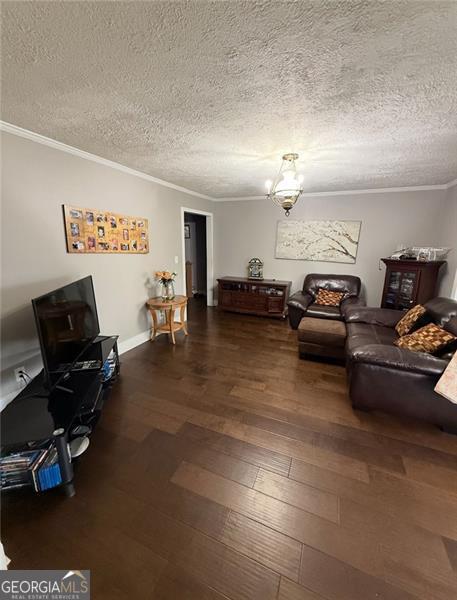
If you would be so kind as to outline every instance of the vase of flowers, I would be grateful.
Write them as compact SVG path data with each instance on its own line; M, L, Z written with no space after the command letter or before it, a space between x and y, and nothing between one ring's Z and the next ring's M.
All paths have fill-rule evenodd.
M163 302L167 302L172 300L175 298L174 283L174 279L177 273L166 271L156 271L155 276L156 280L160 281L162 288L161 294Z

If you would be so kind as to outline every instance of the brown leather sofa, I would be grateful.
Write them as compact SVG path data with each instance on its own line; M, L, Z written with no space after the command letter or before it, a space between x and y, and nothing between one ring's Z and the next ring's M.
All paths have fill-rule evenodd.
M289 321L292 329L297 329L303 316L309 317L330 319L343 321L342 311L349 305L364 306L365 303L360 296L361 286L361 281L359 277L348 275L309 274L305 277L302 291L295 293L289 298L288 305L288 311ZM342 292L346 295L339 307L319 305L314 302L319 288L338 292Z
M375 308L347 306L343 312L347 327L346 355L350 395L353 407L364 410L378 409L387 412L415 418L435 424L445 431L457 434L457 406L434 391L435 385L448 364L452 352L439 357L396 347L393 342L398 336L394 327L404 313L395 310ZM450 299L438 297L425 303L427 321L435 323L457 336L457 302Z

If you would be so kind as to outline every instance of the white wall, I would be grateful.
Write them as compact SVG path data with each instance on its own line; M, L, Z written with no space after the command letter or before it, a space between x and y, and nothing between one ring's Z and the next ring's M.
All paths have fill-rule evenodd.
M447 258L447 265L442 268L439 293L443 296L457 298L457 199L457 184L447 191L445 206L442 217L442 227L440 237L442 246L453 248Z
M362 220L360 239L356 263L352 264L275 259L276 224L278 220L285 218L281 209L268 200L236 201L219 203L217 213L219 222L225 224L220 229L217 240L216 263L217 276L230 275L238 276L246 274L248 260L254 256L261 258L264 262L264 278L292 280L292 292L301 289L305 274L313 272L320 273L353 274L360 276L366 291L367 300L370 305L379 306L384 278L384 264L379 271L379 259L390 255L401 242L407 245L434 245L441 244L442 223L448 204L445 190L397 192L326 196L302 197L291 213L290 219L316 220L325 219Z
M23 365L34 373L41 364L30 299L34 297L89 274L93 276L102 334L119 334L123 346L136 336L144 337L149 325L144 301L155 292L152 274L157 270L166 268L182 274L181 206L210 211L214 203L151 182L117 170L8 133L2 133L2 287L1 292L2 398L18 389L13 377L13 368ZM67 254L61 204L104 209L149 218L150 253L126 255L83 255ZM179 292L182 279L178 277L177 286ZM180 264L173 263L176 255Z

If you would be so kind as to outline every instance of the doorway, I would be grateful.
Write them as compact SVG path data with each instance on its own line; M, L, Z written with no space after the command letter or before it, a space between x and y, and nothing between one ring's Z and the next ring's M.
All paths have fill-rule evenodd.
M189 299L198 298L201 304L212 306L213 302L213 214L205 212L181 207L182 227L183 269L182 286L184 293Z

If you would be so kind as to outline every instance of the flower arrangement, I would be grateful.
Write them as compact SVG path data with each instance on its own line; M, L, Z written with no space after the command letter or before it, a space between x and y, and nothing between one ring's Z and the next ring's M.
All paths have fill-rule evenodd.
M172 273L168 271L156 271L155 276L156 280L160 281L163 285L165 285L171 281L174 281L175 276L176 277L177 273L173 272Z
M162 301L167 302L173 300L175 296L174 285L174 279L178 273L166 271L157 271L154 278L162 284Z

